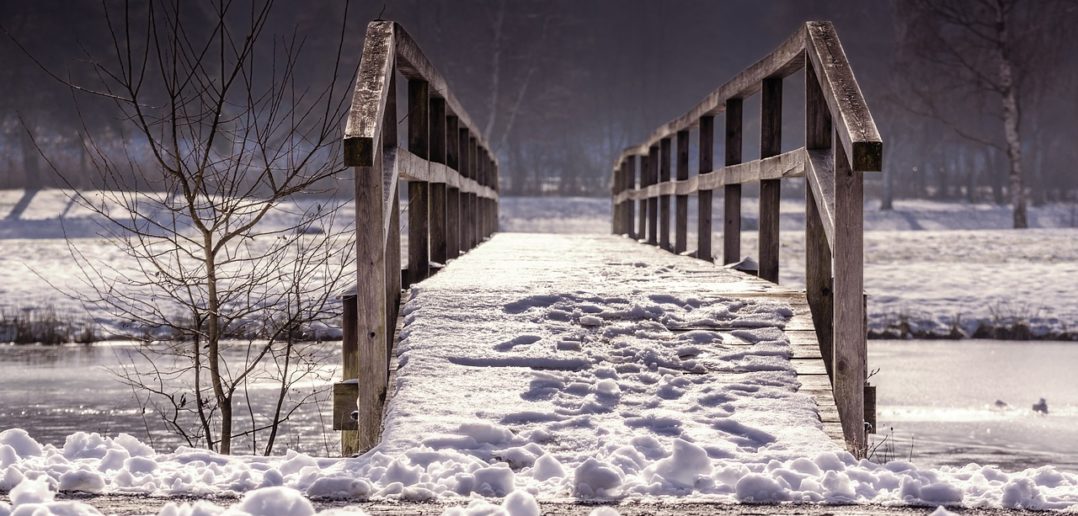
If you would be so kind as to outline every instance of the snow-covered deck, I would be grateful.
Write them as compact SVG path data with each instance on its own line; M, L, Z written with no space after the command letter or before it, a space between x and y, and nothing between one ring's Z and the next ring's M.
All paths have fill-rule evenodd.
M499 234L427 280L412 287L403 312L404 324L396 352L398 364L386 412L381 453L393 454L420 447L451 450L511 465L524 485L563 480L566 471L575 471L574 480L561 488L542 492L606 497L630 493L659 494L680 488L692 493L700 476L712 474L712 460L763 463L841 450L842 435L804 294L738 272L614 236L590 235Z

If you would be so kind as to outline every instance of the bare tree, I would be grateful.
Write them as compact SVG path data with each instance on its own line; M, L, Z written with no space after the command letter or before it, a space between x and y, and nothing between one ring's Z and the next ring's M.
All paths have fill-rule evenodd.
M1023 90L1032 75L1050 73L1055 38L1068 9L1065 1L1026 2L1018 0L917 0L899 4L900 21L907 26L904 44L913 62L911 68L919 68L922 72L908 75L915 102L910 104L910 109L945 122L956 133L972 141L999 148L1006 153L1009 163L1009 195L1013 210L1013 227L1028 228L1026 188L1027 181L1023 166L1023 135L1021 131ZM995 133L986 135L978 131L983 113L995 113L999 121ZM956 105L965 108L965 112L955 112Z
M343 21L333 64L316 79L296 73L305 40L296 33L279 36L267 32L274 2L176 2L104 4L112 51L105 60L87 55L98 81L90 85L68 83L74 92L112 103L127 124L118 153L97 142L88 126L82 130L102 191L73 193L77 202L106 221L101 232L125 259L111 262L82 252L77 241L69 241L70 251L83 273L82 301L125 320L124 332L156 344L142 350L142 357L116 373L141 392L167 427L189 443L231 454L235 437L248 438L254 452L271 453L281 424L317 393L297 394L292 387L319 374L318 348L301 344L298 339L320 337L310 331L334 314L334 297L344 284L352 250L350 216L337 217L342 205L323 196L342 172L339 132L347 106L349 74L342 74ZM265 413L256 414L249 386L269 381L278 385L277 397ZM247 401L247 424L236 413L237 397ZM260 450L258 436L266 435Z

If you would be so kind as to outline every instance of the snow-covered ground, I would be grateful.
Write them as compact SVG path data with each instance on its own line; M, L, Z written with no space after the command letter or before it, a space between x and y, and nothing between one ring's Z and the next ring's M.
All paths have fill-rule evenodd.
M205 496L248 493L235 509L259 515L271 507L310 514L309 497L456 502L471 514L539 514L544 502L571 499L732 502L871 503L1055 509L1078 509L1078 475L1046 467L1015 472L979 465L927 469L899 460L881 464L855 459L823 434L812 398L797 392L797 378L789 363L790 345L782 330L791 309L767 300L735 300L722 294L749 288L770 288L708 267L695 260L637 246L622 238L551 237L539 235L501 235L413 290L407 304L394 395L387 409L383 442L366 455L348 459L317 458L295 453L274 457L225 457L188 447L162 454L131 437L76 433L61 447L39 444L19 429L0 432L0 491L9 491L18 511L28 513L49 501L53 490ZM200 507L172 505L167 514L196 514ZM718 331L677 331L707 326ZM208 514L221 509L202 503ZM64 507L46 506L58 514Z
M1008 207L899 200L892 211L880 211L875 201L866 206L865 267L870 329L874 336L1051 338L1062 339L1078 338L1078 265L1078 206L1062 204L1030 208L1031 231L1007 230L1011 218ZM107 243L94 237L101 229L100 224L58 189L38 192L17 220L4 220L22 196L22 191L0 191L0 314L50 307L65 317L82 318L87 309L47 284L80 289L80 273L73 265L64 235L70 236L81 251L122 267L125 259ZM606 198L532 198L510 197L501 200L500 228L506 232L609 233L610 200ZM802 286L804 262L804 205L796 200L783 200L781 222L781 283ZM756 206L754 198L743 201L744 228L755 228ZM100 334L122 325L102 312L92 314ZM756 255L756 232L750 229L742 233L743 256ZM297 208L285 205L274 216L286 221ZM690 216L690 249L695 248L695 224ZM722 216L721 201L715 201L714 214ZM721 243L721 232L713 237L717 250ZM695 201L690 198L690 213L696 213ZM331 336L338 331L330 327L322 332Z
M869 298L869 326L873 336L905 337L1078 338L1078 205L1061 204L1030 208L1031 230L1017 231L1010 229L1011 213L1008 206L953 204L917 200L899 200L892 211L880 211L874 200L865 206L865 283ZM501 226L504 231L575 233L609 233L610 200L595 198L507 198L501 202ZM786 199L781 204L780 282L797 286L804 285L804 204ZM757 207L755 199L743 200L743 228L756 228ZM742 255L756 256L757 234L753 229L742 233ZM689 248L695 248L695 218L690 215ZM714 250L721 249L722 233L713 235ZM722 217L722 200L716 199L713 214ZM690 198L689 214L696 213L695 199ZM721 219L716 218L713 227L722 228Z

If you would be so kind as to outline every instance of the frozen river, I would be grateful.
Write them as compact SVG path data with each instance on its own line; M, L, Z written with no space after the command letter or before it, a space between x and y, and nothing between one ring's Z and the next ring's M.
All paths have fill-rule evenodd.
M1066 470L1078 471L1078 352L1078 342L945 341L874 341L869 341L870 367L880 371L870 380L878 386L879 430L875 441L887 440L876 449L877 459L910 457L921 466L952 465L974 462L1014 469L1052 464ZM154 447L167 451L182 443L165 435L152 415L144 418L129 389L121 384L108 372L130 358L135 347L121 343L91 346L0 346L0 428L23 427L40 441L61 446L66 435L79 430L114 434L125 431L147 442L147 425L152 429ZM329 418L328 392L323 391L320 403L305 407L287 426L285 446L318 455L335 454L339 449L336 432L322 432L322 417ZM338 361L338 343L326 343L327 378ZM1047 416L1033 413L1030 405L1045 397L1050 411ZM260 400L255 389L255 406L271 401ZM313 389L328 388L328 384L305 386ZM1009 405L998 409L996 399Z
M879 446L877 454L889 452L922 465L997 464L1012 469L1054 464L1060 469L1078 472L1078 342L1023 342L976 340L950 341L891 341L869 340L869 368L880 370L870 381L878 385L878 441L889 436L892 441ZM1032 407L1041 397L1046 399L1050 413L1044 415L1033 412ZM997 399L1008 406L996 407Z

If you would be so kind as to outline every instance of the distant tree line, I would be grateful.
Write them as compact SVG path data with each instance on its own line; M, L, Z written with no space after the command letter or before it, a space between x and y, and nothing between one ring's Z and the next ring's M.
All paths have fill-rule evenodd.
M888 206L894 198L931 198L1000 203L1078 201L1078 146L1071 143L1078 132L1078 104L1071 99L1078 83L1078 36L1070 28L1078 21L1078 0L955 0L772 2L755 5L692 0L675 4L643 0L550 1L530 0L398 0L389 3L360 2L352 7L342 61L348 67L357 66L366 22L379 16L402 22L442 71L494 148L501 164L503 193L510 195L606 195L611 162L622 148L638 141L766 53L806 19L834 20L885 141L885 174L868 175L867 191ZM123 133L119 121L83 105L84 128L65 88L54 88L9 37L0 47L5 66L0 75L9 93L0 98L0 188L45 186L57 183L37 156L26 128L36 136L37 145L52 147L58 169L83 171L93 159L79 143L89 130L96 138L138 147L138 138ZM89 29L100 26L100 3L47 1L12 5L0 15L5 30L51 65L75 76L92 72L78 61L87 48L95 54L110 51L106 36ZM332 65L331 27L344 11L339 1L305 5L282 4L311 51L299 68L309 71ZM802 125L791 108L783 131L786 142L800 142ZM74 184L87 186L89 174L74 173ZM747 102L747 134L753 130L751 102ZM745 158L752 159L751 135L746 138ZM1003 63L1010 67L1006 81L1001 77ZM790 86L791 107L799 93Z

